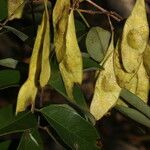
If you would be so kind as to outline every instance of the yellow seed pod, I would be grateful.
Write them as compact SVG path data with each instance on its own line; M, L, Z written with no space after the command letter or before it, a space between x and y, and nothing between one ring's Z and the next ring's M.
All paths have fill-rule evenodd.
M146 49L145 48L143 59L145 68L149 77L150 77L150 42L148 42Z
M39 82L41 87L43 88L48 82L50 77L50 73L51 71L49 58L50 52L50 31L49 16L47 8L47 1L45 1L45 10L46 10L43 17L44 20L43 21L45 24L45 28L44 35L42 52L41 61L41 67L40 78Z
M125 71L123 67L121 61L122 63L121 57L120 42L120 40L118 40L114 53L114 69L116 77L117 82L120 87L125 88L127 85L128 87L128 85L133 77L135 76L135 73L129 73Z
M25 0L8 0L8 14L9 20L11 20L17 18L18 19L22 17L22 14L25 3Z
M126 71L130 73L136 72L138 69L142 60L142 55L146 47L149 35L149 29L146 12L145 5L145 1L143 0L137 0L135 5L133 9L131 14L127 20L124 27L123 32L121 44L121 54L123 66Z
M81 84L82 80L83 73L82 70L83 66L82 61L82 57L78 44L76 36L74 20L73 10L71 10L69 17L67 30L66 37L66 52L64 57L62 61L59 65L59 66L61 73L66 89L66 91L68 95L71 99L73 99L72 90L74 83L78 83Z
M29 69L29 73L27 81L23 84L19 92L17 100L16 115L19 112L23 111L30 105L32 105L32 108L34 108L35 99L37 91L37 87L38 75L40 69L39 68L40 66L38 65L39 53L41 45L43 32L44 30L44 20L43 18L42 23L38 28L37 34L33 50L30 62Z
M142 62L137 73L137 77L138 81L137 86L136 95L142 99L146 104L148 100L149 88L149 78L144 67L143 62Z
M58 62L61 62L65 54L66 50L66 35L68 20L70 5L70 0L57 0L53 11L53 19L54 35L54 43L56 55Z
M107 53L109 53L109 55L106 54L107 58L103 66L105 68L99 74L98 78L96 82L94 94L90 107L90 111L93 116L98 120L106 114L116 103L118 99L121 89L118 85L116 79L114 71L113 62L113 53L114 49L113 42L113 37L112 40L108 49Z

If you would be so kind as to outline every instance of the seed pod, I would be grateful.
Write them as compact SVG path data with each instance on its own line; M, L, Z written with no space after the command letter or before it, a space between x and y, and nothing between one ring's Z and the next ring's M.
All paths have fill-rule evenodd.
M70 0L57 0L53 11L53 19L54 35L54 43L56 55L58 62L61 62L65 54L66 50L66 36L68 20L70 5Z
M137 0L135 5L131 14L127 20L124 27L123 32L121 44L121 54L123 66L126 71L130 73L135 73L138 69L142 60L142 55L146 47L149 35L149 28L147 20L145 5L145 1L143 0Z
M44 28L44 21L42 21L42 23L38 28L37 34L33 50L30 62L29 71L28 79L27 80L22 86L19 92L17 101L16 114L19 112L24 111L28 105L29 106L31 103L33 109L34 107L35 99L37 92L37 81L38 79L37 70L39 70L38 62L40 46L41 46L42 36Z
M114 71L113 62L113 50L114 52L113 37L110 44L110 45L107 52L109 55L106 54L107 59L103 58L106 60L103 66L105 68L99 74L98 78L96 82L94 94L91 104L90 109L90 111L96 119L97 120L98 120L106 114L116 103L118 99L121 89L118 85L116 79Z
M50 52L50 31L49 16L47 8L47 3L45 3L45 11L44 16L43 20L44 18L45 29L43 37L44 38L42 43L41 44L43 43L42 53L41 60L41 65L40 80L39 78L40 85L42 88L48 83L50 76L51 70L49 58Z
M59 66L61 73L66 89L68 96L72 99L73 99L72 90L74 83L78 83L81 84L82 80L83 73L82 70L83 66L82 61L82 57L78 44L76 36L74 20L73 10L72 10L69 16L67 31L66 36L66 53L62 61L59 65Z

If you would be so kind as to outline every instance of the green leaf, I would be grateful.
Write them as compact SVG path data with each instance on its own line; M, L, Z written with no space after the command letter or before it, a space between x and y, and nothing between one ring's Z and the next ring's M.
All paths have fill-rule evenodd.
M4 26L4 28L5 28L9 31L10 31L14 34L21 40L24 42L28 39L28 36L22 32L12 27L8 26Z
M119 105L116 105L115 108L116 109L122 113L124 115L141 124L145 126L150 128L150 119L148 118L144 115L138 111L134 109Z
M142 101L144 100L142 100L137 96L126 89L122 89L120 95L121 98L128 103L133 106L138 110L148 117L149 119L150 117L150 108L147 104Z
M2 89L10 87L18 86L19 84L20 79L20 75L19 71L15 70L1 70L0 73L0 89Z
M82 91L81 90L80 86L76 84L74 84L73 91L73 95L74 99L78 106L79 105L82 109L87 110L88 110L88 107L84 96Z
M85 53L82 53L83 59L83 68L86 70L90 70L94 69L97 70L98 68L102 69L104 68L97 63L97 62L90 58L89 54Z
M8 14L8 10L6 9L8 9L8 5L7 0L0 0L0 21L4 19L6 19L6 18Z
M51 70L51 75L50 79L48 83L51 87L55 89L55 90L66 98L68 98L67 93L66 95L66 90L64 84L59 70L58 63L57 64L56 60L57 59L51 61L51 68L52 72Z
M95 60L99 62L102 61L102 60L104 57L109 44L110 39L111 35L110 32L107 31L102 28L98 27L92 27L88 33L87 36L86 40L86 44L87 50L91 57Z
M41 150L45 149L43 147L43 143L39 133L37 129L35 128L36 129L32 129L29 131L25 131L23 134L18 147L17 150L32 150L30 149L35 150Z
M10 58L6 58L4 59L0 59L0 65L5 67L9 67L10 68L15 69L18 63L18 60L17 60Z
M42 113L49 123L56 131L58 134L62 139L71 149L85 150L89 149L94 150L100 149L96 146L97 141L99 138L98 134L96 130L90 123L85 120L75 111L70 107L66 105L51 105L49 106L41 109L41 111Z
M29 129L33 128L37 126L37 122L35 117L33 113L29 112L24 112L19 114L16 116L14 116L6 119L8 120L6 121L5 122L0 124L0 136L13 133L22 132L27 129ZM0 112L0 115L4 115L6 113L1 114ZM2 116L0 117L1 119L2 117ZM4 111L3 109L2 111Z
M5 141L0 143L0 150L8 150L11 142L9 139L9 141Z
M11 119L12 121L13 115L13 109L12 105L9 105L0 109L0 127L10 122ZM6 118L6 116L7 116L7 117Z

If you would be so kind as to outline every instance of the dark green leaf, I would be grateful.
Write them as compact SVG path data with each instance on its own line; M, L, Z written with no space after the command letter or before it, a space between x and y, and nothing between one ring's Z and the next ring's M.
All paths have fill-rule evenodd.
M126 89L122 89L120 95L121 98L128 103L134 107L145 115L149 118L150 118L150 108L147 104L142 101L144 100L142 100L137 96Z
M68 97L66 93L66 91L62 78L59 70L58 63L57 64L56 60L52 60L54 61L51 61L51 66L52 72L51 77L49 81L49 85L62 95L66 98Z
M95 69L95 70L99 68L102 69L104 68L97 63L97 62L92 59L91 59L89 55L85 53L82 53L83 55L82 54L83 58L83 67L86 71L87 70L91 69L89 70L94 69Z
M4 28L5 28L9 31L10 31L14 34L21 40L24 42L28 39L28 36L22 32L12 27L8 26L4 26Z
M14 86L18 86L20 79L20 75L19 71L15 70L1 70L0 73L0 89L2 89Z
M11 141L4 141L6 142L1 142L0 145L0 150L8 150L10 145Z
M76 84L74 84L73 91L73 93L74 99L78 106L79 105L82 109L87 110L88 110L88 107L84 96L82 91L81 90L80 86Z
M55 129L58 134L62 139L69 147L73 149L84 150L90 149L91 150L95 150L99 149L96 145L97 141L99 138L98 134L96 130L90 123L85 120L75 111L70 107L66 105L51 105L42 109L41 110L41 111L51 126Z
M28 131L25 131L22 136L21 140L17 149L18 150L43 150L43 145L42 140L39 133L37 129L35 128L36 129L32 129Z
M150 128L150 119L148 118L144 115L138 111L134 109L119 105L117 105L114 107L124 115L141 124L145 126Z
M1 127L6 124L10 122L13 118L13 109L12 105L9 105L0 109L0 127Z
M95 60L99 62L104 58L106 51L108 47L111 35L110 32L107 31L102 28L98 27L93 27L93 29L92 27L87 35L86 42L86 44L87 50L91 57Z
M6 18L8 14L8 8L7 4L8 6L7 0L0 0L0 21L4 19L6 19Z
M25 113L26 112L23 112L21 113L16 116L10 117L12 118L8 118L6 122L1 124L0 125L0 136L12 133L21 132L25 131L24 130L33 128L37 126L37 122L35 117L33 113L29 112ZM5 117L7 117L6 115Z

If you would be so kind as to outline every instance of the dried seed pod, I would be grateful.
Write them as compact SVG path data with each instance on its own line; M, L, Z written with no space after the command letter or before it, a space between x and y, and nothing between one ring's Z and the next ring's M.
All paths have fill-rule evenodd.
M66 50L66 36L68 20L70 5L70 0L57 0L53 11L53 19L54 35L54 43L56 55L58 62L61 62L65 54Z
M107 52L109 55L106 54L107 59L103 58L107 61L105 61L103 67L105 68L99 74L98 78L96 82L94 94L91 104L90 109L90 111L96 119L97 120L98 120L106 114L116 103L118 99L121 89L117 83L114 71L113 62L113 50L114 52L113 37Z
M78 83L81 84L82 80L83 72L82 70L83 66L82 61L82 57L78 44L76 36L75 29L74 19L73 10L72 10L69 16L67 31L66 36L66 53L62 61L59 65L59 66L61 73L66 89L68 96L72 99L73 99L72 90L74 83Z
M139 67L142 60L142 56L147 44L148 39L149 35L149 28L146 14L145 1L143 0L137 0L135 5L131 14L127 20L124 27L123 32L121 44L121 54L123 66L126 71L130 73L135 72L137 71Z

